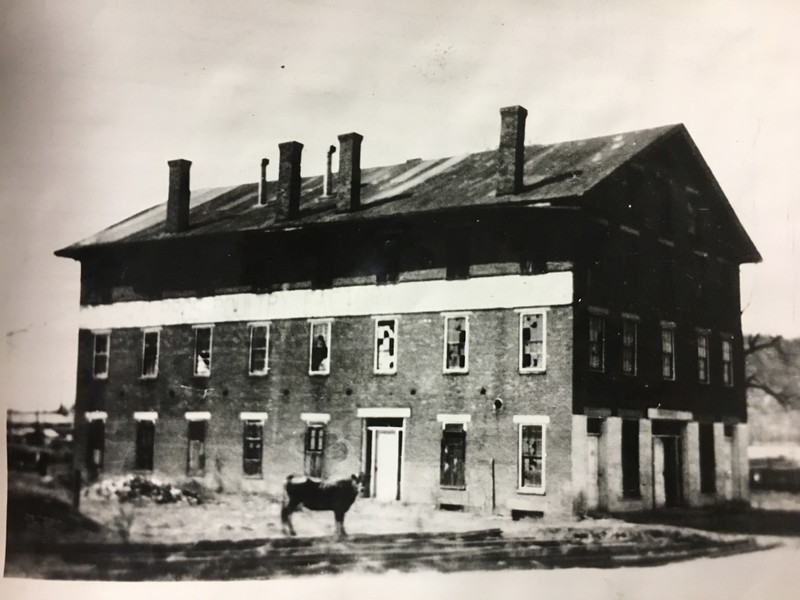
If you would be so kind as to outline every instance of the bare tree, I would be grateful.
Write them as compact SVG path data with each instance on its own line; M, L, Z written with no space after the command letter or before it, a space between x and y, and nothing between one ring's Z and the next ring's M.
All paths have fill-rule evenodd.
M782 336L766 336L759 334L752 334L747 336L745 340L744 355L747 362L747 375L745 381L746 388L759 390L774 398L783 406L787 408L800 406L800 392L796 378L790 377L788 386L768 377L770 368L758 368L758 364L768 362L769 358L762 355L776 356L782 369L788 373L797 366L791 351ZM760 354L757 361L747 360L749 357L755 357Z

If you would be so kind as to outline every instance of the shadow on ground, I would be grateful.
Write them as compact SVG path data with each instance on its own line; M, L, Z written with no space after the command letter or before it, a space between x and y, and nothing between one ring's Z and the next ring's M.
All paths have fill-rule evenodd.
M800 536L800 510L774 510L754 508L714 509L681 509L677 508L644 513L618 514L613 516L631 523L644 524L662 524L683 527L687 527L716 532L755 535L790 536Z

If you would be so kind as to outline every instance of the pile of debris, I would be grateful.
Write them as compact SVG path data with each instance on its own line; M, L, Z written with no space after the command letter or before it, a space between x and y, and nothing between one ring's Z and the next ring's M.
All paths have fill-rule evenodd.
M121 502L152 501L158 504L178 503L185 502L191 505L195 505L204 503L205 495L197 484L188 484L179 487L170 483L161 482L155 478L149 479L138 475L106 479L87 488L85 493L87 497L110 499L115 497Z

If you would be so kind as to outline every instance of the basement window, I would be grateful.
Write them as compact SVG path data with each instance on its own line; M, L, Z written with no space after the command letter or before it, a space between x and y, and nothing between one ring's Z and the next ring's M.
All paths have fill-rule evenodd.
M541 372L545 371L546 365L546 315L544 311L532 311L520 313L520 356L519 369L521 373Z
M709 358L708 354L709 340L709 335L704 331L699 331L697 334L696 346L697 354L697 366L698 382L704 384L708 384L710 380L709 375Z
M110 352L110 332L95 332L93 342L93 377L96 379L106 379L108 376Z
M670 323L662 323L661 332L662 379L666 380L675 380L675 325Z
M445 317L444 373L464 373L468 372L468 344L469 320L467 315L453 315Z
M309 375L326 375L330 373L330 353L331 331L331 320L313 321L310 325Z
M153 330L143 330L143 337L142 364L142 378L156 378L158 374L158 366L160 339L160 332L157 328Z
M397 319L393 318L379 318L375 322L374 374L393 374L397 372Z
M605 362L605 316L597 314L589 314L589 368L594 371L604 372Z
M722 354L722 377L723 385L727 387L733 387L733 370L732 355L733 351L732 338L728 337L724 337L721 344Z
M196 326L195 331L194 375L200 377L206 377L210 376L211 370L211 359L213 330L213 326Z
M263 420L245 420L243 423L243 471L245 476L252 477L260 477L262 473L263 441Z
M466 431L463 423L445 423L442 432L440 462L440 486L444 488L459 489L466 489L465 470Z
M261 324L250 324L250 342L249 375L266 375L268 371L269 323Z
M326 429L324 424L309 424L306 429L304 449L304 467L305 475L317 478L321 478L323 474L323 469Z

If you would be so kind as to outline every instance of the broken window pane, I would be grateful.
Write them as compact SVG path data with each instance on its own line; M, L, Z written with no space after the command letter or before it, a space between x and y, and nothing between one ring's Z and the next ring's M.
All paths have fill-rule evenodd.
M269 331L267 325L251 325L251 341L249 371L250 374L265 374L267 370L268 344L268 337Z
M159 345L159 337L160 335L158 331L145 331L143 337L143 350L142 377L156 377L157 372Z
M311 323L310 373L325 374L329 373L330 366L329 359L330 337L331 322Z
M445 371L467 371L467 317L446 317L446 358Z
M375 371L379 373L392 373L396 372L397 365L396 358L397 353L396 346L396 329L397 325L396 320L392 319L376 321Z
M544 464L543 441L543 431L544 427L541 425L521 425L520 450L520 487L542 488L543 484Z
M523 370L541 370L545 367L544 358L544 328L545 318L544 313L523 313L521 316L521 359L520 368Z
M194 374L200 376L210 376L211 360L212 328L208 327L199 327L195 329L196 334L195 357L194 363L195 367Z

